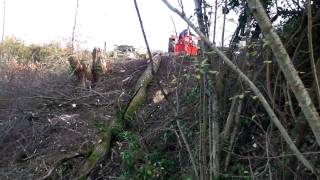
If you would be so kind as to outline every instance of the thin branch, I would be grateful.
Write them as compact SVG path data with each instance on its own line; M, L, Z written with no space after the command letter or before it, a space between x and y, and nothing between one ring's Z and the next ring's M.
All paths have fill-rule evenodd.
M282 72L295 95L304 114L314 134L317 141L318 145L320 145L320 118L318 113L304 85L292 63L288 54L284 46L275 30L274 30L266 12L265 12L264 8L259 0L248 0L248 4L264 35L269 45L270 46Z
M74 49L74 46L75 32L77 21L77 17L79 5L79 0L77 0L76 3L76 10L74 18L74 22L72 34L71 45L71 50L73 53Z
M284 138L290 149L295 153L297 157L306 167L314 172L314 168L311 164L301 153L295 145L290 137L288 133L279 120L274 112L261 92L251 80L235 65L232 62L228 57L213 44L211 42L203 33L199 31L191 21L183 14L178 10L171 5L167 0L162 0L164 4L166 4L168 8L180 16L185 22L189 24L190 27L194 29L194 30L204 41L208 46L210 46L225 63L231 69L236 73L237 73L242 80L247 84L255 94L256 95L267 112L271 120L276 126L279 130L281 134Z
M2 37L1 42L5 41L4 40L5 28L5 22L6 8L6 0L4 0L3 3L3 22L2 33Z
M320 105L320 89L319 82L318 78L317 73L314 56L313 46L312 37L312 19L311 4L311 0L307 0L307 8L308 26L307 25L308 33L308 39L309 55L311 63L313 78L314 76L314 80L316 87L316 92L318 99L318 108Z
M143 24L140 13L139 8L137 4L136 0L134 0L134 3L136 11L138 16L141 29L144 39L148 53L151 65L152 66L153 66L152 57L152 56L149 46L146 35ZM152 67L152 71L154 75L154 71Z
M194 157L192 156L192 152L187 140L182 130L180 123L180 122L177 118L176 122L180 133L187 149L187 151L189 155L190 160L192 164L194 172L197 178L198 180L199 178L197 167L195 163Z
M175 23L171 15L170 17L172 22L175 32L176 37L178 37L178 35Z

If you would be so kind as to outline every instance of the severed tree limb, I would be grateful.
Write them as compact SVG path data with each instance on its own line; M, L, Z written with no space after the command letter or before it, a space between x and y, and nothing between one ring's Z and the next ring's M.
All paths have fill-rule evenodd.
M217 54L225 63L225 64L229 66L229 68L239 75L239 76L250 88L255 94L256 95L267 112L271 120L276 126L279 130L289 147L294 153L297 156L298 160L302 162L304 166L311 170L312 172L316 172L313 166L303 155L297 148L290 137L288 133L281 123L269 104L261 92L251 80L234 64L232 62L228 57L213 44L211 42L202 32L197 29L193 23L182 13L177 9L172 6L167 0L162 0L165 5L171 10L177 14L196 32L204 41L210 48L214 50Z
M137 109L139 107L143 104L146 98L147 94L147 87L151 81L152 81L154 76L152 72L152 71L157 72L159 68L161 61L161 57L159 53L152 58L153 60L148 66L146 70L144 72L140 77L137 82L135 88L135 92L136 92L133 98L130 102L125 112L126 116L132 116L133 114Z
M147 94L147 88L148 84L152 81L153 75L151 71L153 66L156 73L160 65L161 60L161 56L158 54L153 57L153 65L149 64L144 72L137 81L135 89L135 93L129 103L125 110L121 119L121 125L124 130L126 126L124 118L130 116L134 115L133 114L138 108L142 106L146 98ZM99 135L99 139L97 144L95 145L91 154L79 171L78 174L79 179L85 179L89 175L92 170L101 159L105 158L106 154L110 151L110 145L112 137L112 131L113 125L110 123Z
M291 61L289 56L284 47L278 35L273 28L271 23L260 1L256 0L248 0L248 4L264 35L275 56L280 68L284 75L287 81L295 95L304 114L314 134L317 141L318 145L320 145L320 118L318 113L311 99L309 94L306 89L298 74Z
M105 158L106 154L109 152L110 148L111 138L112 138L111 127L108 127L102 131L98 136L99 138L97 143L94 147L92 152L82 167L79 169L78 174L79 179L86 179L92 170L101 159Z
M138 5L136 0L134 0L134 3L137 14L139 20L140 26L144 39L145 43L148 53L150 61L150 65L149 63L151 69L151 73L152 75L155 79L156 84L159 86L161 92L164 96L167 101L170 102L168 99L168 97L160 83L160 82L157 76L155 76L156 72L156 71L159 67L153 67L154 63L153 64L153 59L149 45L146 34L144 28L142 19L140 13ZM182 2L181 0L182 10L183 8ZM160 61L158 65L158 66L160 65Z

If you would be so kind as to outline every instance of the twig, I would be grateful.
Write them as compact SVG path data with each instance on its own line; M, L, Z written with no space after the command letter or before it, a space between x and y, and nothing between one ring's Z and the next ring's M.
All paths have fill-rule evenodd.
M176 36L177 38L178 36L178 35L175 23L172 17L173 16L170 16L172 23L173 24Z
M250 159L248 159L250 172L252 180L255 180L255 176L253 171Z

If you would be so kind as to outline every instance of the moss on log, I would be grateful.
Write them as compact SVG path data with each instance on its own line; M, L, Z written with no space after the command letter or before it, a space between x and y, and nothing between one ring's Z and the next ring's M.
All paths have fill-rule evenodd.
M109 127L107 127L104 131L99 134L99 139L97 143L94 147L92 152L89 157L86 161L84 165L80 168L79 173L79 179L86 179L89 174L91 171L100 160L104 158L107 152L109 152L110 148L111 138L112 134L111 133L111 128Z
M153 57L153 62L152 64L150 63L144 72L140 77L137 82L135 88L135 95L129 104L127 109L125 113L125 117L129 117L132 116L135 111L144 104L145 101L147 96L147 87L153 79L153 71L155 74L158 70L161 62L161 56L162 55L158 54Z
M153 57L153 64L150 63L144 72L140 77L137 82L135 88L136 93L130 102L126 110L125 115L126 116L131 116L138 108L138 107L142 106L146 99L147 95L147 88L148 84L152 81L153 77L153 72L155 73L158 71L161 62L161 58L160 54L158 54ZM106 153L109 152L112 135L112 130L113 126L111 124L110 126L106 128L103 132L100 133L98 143L95 145L93 150L91 154L84 164L80 169L78 173L79 175L79 179L86 179L87 177L98 162L105 157Z

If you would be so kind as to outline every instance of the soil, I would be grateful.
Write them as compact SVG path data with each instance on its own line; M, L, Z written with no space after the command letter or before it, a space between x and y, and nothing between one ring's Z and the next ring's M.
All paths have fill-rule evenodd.
M3 91L0 96L0 179L40 179L48 174L54 167L55 173L52 177L70 179L84 162L87 154L96 142L98 132L97 123L111 124L115 119L117 108L125 106L130 99L134 89L135 83L146 67L148 62L144 60L128 60L114 59L111 64L112 68L93 89L87 88L83 89L76 86L72 77L65 75L44 80L36 85L17 88L4 84ZM168 102L164 100L157 83L153 83L149 86L147 104L136 115L136 119L140 119L135 127L135 131L139 132L143 143L146 149L156 139L158 134L164 126L170 122L168 118L170 113L172 114L171 108ZM120 173L121 161L118 143L112 141L112 147L107 159L99 164L91 175L95 179L107 179ZM177 63L170 58L163 58L159 71L157 75L161 85L170 98L174 95L175 90L172 84L173 78L172 74L177 74ZM56 167L57 163L67 158L69 162ZM165 149L170 145L163 145ZM63 172L63 177L58 175Z

